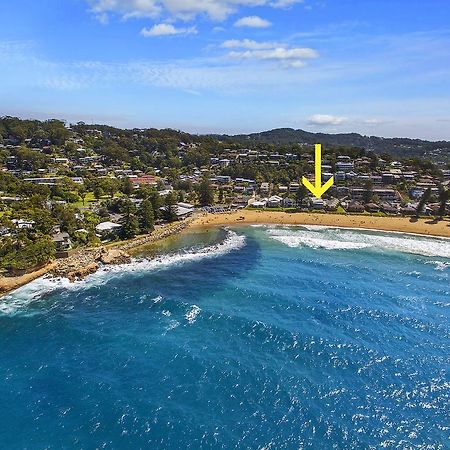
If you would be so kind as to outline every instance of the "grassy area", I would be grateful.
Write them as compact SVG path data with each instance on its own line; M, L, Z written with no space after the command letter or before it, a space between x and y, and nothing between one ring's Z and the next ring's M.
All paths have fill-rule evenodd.
M96 200L94 195L93 192L90 192L86 195L84 204L83 205L83 201L81 201L71 204L74 206L78 208L89 205L89 203L95 202Z
M91 203L97 202L97 200L94 195L93 192L88 192L85 198L84 205L82 200L78 202L72 203L71 205L75 207L82 208L83 206L87 206ZM119 198L126 197L123 193L116 193L113 198ZM102 195L99 200L107 200L111 198L109 195Z

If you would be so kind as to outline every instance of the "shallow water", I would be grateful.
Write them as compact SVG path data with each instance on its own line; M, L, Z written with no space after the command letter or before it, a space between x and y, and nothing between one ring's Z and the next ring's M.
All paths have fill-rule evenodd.
M317 227L287 227L263 226L184 235L162 248L151 248L153 258L99 272L77 285L40 279L0 301L0 400L5 412L0 428L0 448L150 448L154 449L249 448L253 449L348 448L450 448L450 240L396 234Z

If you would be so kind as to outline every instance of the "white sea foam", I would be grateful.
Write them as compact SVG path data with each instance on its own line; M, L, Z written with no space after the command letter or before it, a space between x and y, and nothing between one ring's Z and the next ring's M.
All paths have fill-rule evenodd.
M46 277L41 277L26 285L17 289L12 293L1 298L0 299L0 314L9 315L13 315L18 311L27 307L40 300L42 296L59 288L65 288L69 289L72 286L68 279L58 279Z
M326 230L332 228L336 228L324 225L302 225L301 227L311 231L315 231Z
M327 239L318 238L309 236L271 236L276 240L292 248L305 246L316 249L321 248L331 250L340 250L360 249L365 248L371 246L363 243L351 242L346 242Z
M221 256L242 248L245 244L245 236L237 234L233 231L227 231L227 237L220 243L198 249L192 249L172 254L162 255L152 259L135 260L130 264L110 266L103 268L80 282L71 283L66 279L57 279L46 277L40 278L18 289L12 293L0 299L0 314L12 315L42 298L42 296L62 288L66 291L71 291L104 285L112 278L134 273L153 272L166 269L173 266ZM162 299L158 297L153 301L157 302Z
M435 270L440 271L444 271L449 268L450 268L450 262L438 261L430 261L425 264L430 264L435 265Z
M130 264L109 267L104 270L110 273L118 273L154 271L181 264L198 261L205 259L218 257L239 249L245 245L245 236L236 233L232 231L228 231L227 236L223 242L210 246L205 247L198 249L192 249L172 254L162 255L152 259L136 260ZM97 273L92 276L95 277Z
M193 305L191 308L185 315L186 320L190 323L188 324L192 324L195 322L197 317L201 311L201 307L200 309L197 305Z
M352 230L340 228L336 228L313 226L307 227L294 227L290 228L284 227L272 227L267 229L267 232L271 238L291 247L308 247L317 249L320 248L332 250L350 250L370 248L380 251L394 251L421 255L426 256L436 256L446 258L450 258L450 239L420 236L407 234L379 232L377 233L360 230ZM440 269L444 270L447 263L442 263Z

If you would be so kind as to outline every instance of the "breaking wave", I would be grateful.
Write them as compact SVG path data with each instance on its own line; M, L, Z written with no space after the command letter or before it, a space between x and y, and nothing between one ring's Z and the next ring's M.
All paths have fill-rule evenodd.
M316 226L304 226L300 227L267 227L267 234L273 239L291 247L307 247L315 249L342 250L354 250L371 248L378 251L390 251L437 257L450 258L450 239L428 237L416 235L398 233L376 232L339 228Z
M39 300L44 296L57 290L72 291L106 284L112 278L137 273L154 272L178 265L210 258L216 258L242 248L245 244L245 236L237 234L229 229L225 238L221 243L201 248L192 248L175 253L158 256L152 259L137 259L129 264L109 266L101 269L80 282L70 283L67 279L55 278L44 276L18 289L12 293L0 299L0 315L12 315Z
M201 311L201 307L200 309L197 305L193 305L189 311L185 314L185 317L189 324L193 324L196 320L197 317Z

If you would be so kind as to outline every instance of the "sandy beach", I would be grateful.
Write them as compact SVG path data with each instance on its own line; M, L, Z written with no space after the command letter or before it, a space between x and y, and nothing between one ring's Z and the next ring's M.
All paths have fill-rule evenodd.
M194 220L190 228L233 225L273 224L286 225L314 225L369 229L400 232L442 237L450 237L450 220L445 220L435 222L432 218L424 219L420 219L405 217L382 217L359 215L350 215L311 213L295 213L291 214L283 212L241 210L241 211L219 214L206 214Z
M291 214L283 212L247 210L234 211L236 212L217 214L203 214L187 221L167 226L151 234L128 241L110 244L109 252L116 248L124 252L130 252L151 242L155 242L182 231L219 226L267 224L290 225L315 225L368 229L401 232L441 237L450 237L450 220L444 220L436 222L432 219L420 219L401 217L381 217L358 215L319 214L309 213L297 213ZM98 269L99 249L93 250L80 251L68 259L56 261L35 272L29 273L19 277L0 277L0 297L48 273L71 278L82 278ZM103 255L102 264L115 264L114 258L110 261L105 260ZM123 262L123 254L119 254L117 263Z

